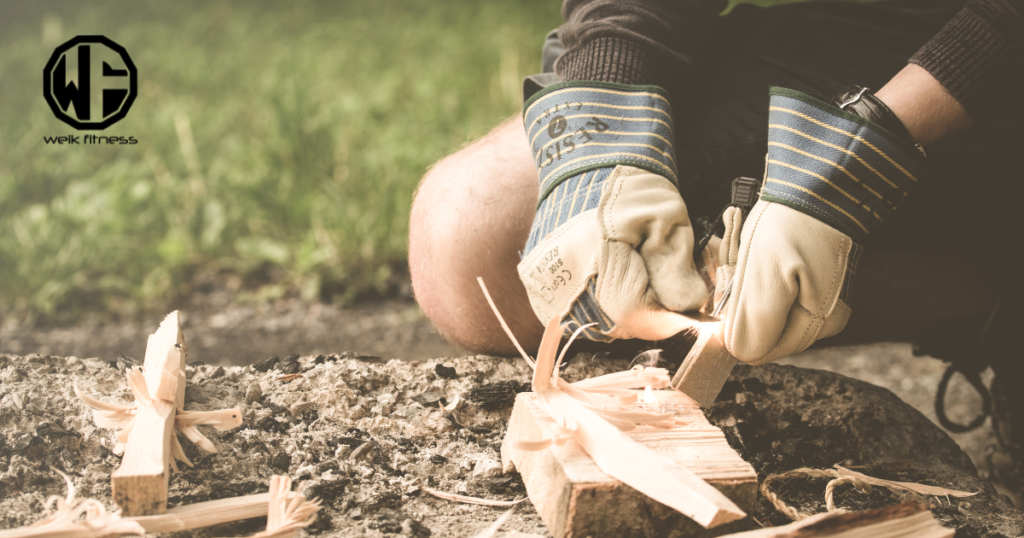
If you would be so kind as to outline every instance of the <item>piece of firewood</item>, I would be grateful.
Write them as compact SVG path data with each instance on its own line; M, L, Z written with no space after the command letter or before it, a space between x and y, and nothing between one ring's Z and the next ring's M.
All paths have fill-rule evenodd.
M697 340L689 352L672 380L672 386L688 395L702 407L706 408L711 406L717 398L737 361L728 351L719 334L720 321L712 323L702 323L697 326L698 334Z
M570 439L577 441L602 471L651 498L672 508L706 528L713 527L745 517L745 513L730 500L684 467L636 442L623 432L635 430L640 423L667 429L676 423L671 414L650 412L623 407L621 395L627 391L616 391L619 395L595 394L559 379L558 371L569 345L556 357L562 330L558 317L549 321L537 353L532 384L534 401L543 412L552 418L555 426L548 431L548 438L558 447ZM513 447L537 449L536 440L514 439ZM572 336L578 336L582 328Z
M145 387L151 402L138 402L134 424L128 436L121 465L112 475L112 494L115 502L127 517L165 513L166 509L169 469L172 462L172 438L174 434L176 410L184 405L186 346L179 320L178 311L174 311L165 318L156 332L149 337L144 364Z
M148 533L178 532L263 516L268 516L267 530L253 536L261 538L283 538L295 535L298 529L314 522L320 506L319 500L308 501L299 493L290 491L291 479L286 476L273 475L270 480L270 492L217 500L176 507L169 510L164 514L125 518L123 520L139 524Z
M531 501L555 538L620 535L630 529L643 529L651 535L665 535L673 531L683 535L700 534L704 529L681 514L605 473L575 438L560 446L551 446L538 452L516 449L514 441L540 441L553 425L553 419L542 409L533 393L521 393L517 397L501 452L505 471L514 468L521 474ZM718 490L744 510L751 510L756 502L758 484L755 470L729 446L722 431L708 422L697 404L684 395L672 390L654 390L656 402L635 404L641 408L671 413L683 424L667 429L645 426L620 433L673 462L677 468L685 468ZM635 461L623 461L631 466Z
M149 533L160 533L175 532L211 526L229 522L265 516L268 514L268 503L270 499L270 493L257 494L198 503L171 508L163 514L129 517L124 519L138 523Z
M517 436L511 423L502 450L506 470L513 466L524 467L522 457L516 465L514 452L548 453L575 441L602 472L642 494L641 498L656 500L704 528L714 527L746 517L746 513L728 498L674 460L639 443L623 433L637 430L638 426L669 429L680 424L673 414L628 407L638 397L627 390L646 386L645 393L669 385L668 373L658 368L638 367L625 372L592 378L589 384L570 384L559 378L559 368L571 343L588 325L578 328L556 360L562 329L558 316L549 320L535 359L530 358L518 343L497 309L482 280L478 277L478 282L501 325L529 365L534 368L532 402L551 422L547 427ZM527 481L528 493L536 505L550 496L550 484L543 483L531 490ZM564 521L553 520L547 524L557 537L566 535ZM621 534L629 529L599 529L596 534ZM642 522L658 519L648 512ZM519 395L512 414L525 397ZM622 507L615 505L606 508L615 511ZM541 473L556 470L547 468Z
M880 509L862 512L846 512L840 510L819 514L792 524L776 527L769 527L741 533L731 534L724 538L812 538L817 537L840 538L949 538L955 535L955 530L943 527L936 521L931 512L921 505L912 501L908 501L902 504Z

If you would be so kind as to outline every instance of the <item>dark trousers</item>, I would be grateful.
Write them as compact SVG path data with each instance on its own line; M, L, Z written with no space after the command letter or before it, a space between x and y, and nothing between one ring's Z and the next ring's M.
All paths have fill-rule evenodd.
M762 178L767 147L768 89L778 85L829 99L847 85L857 84L877 90L906 65L909 57L939 30L963 6L964 0L885 0L872 2L807 2L764 8L744 3L717 20L716 42L673 97L681 189L693 219L705 215L713 220L729 201L731 181L740 176ZM978 256L979 270L993 278L993 270L1007 269L1016 257L1019 207L1023 190L1019 155L1024 152L1024 132L1020 126L1007 123L979 125L928 148L929 173L894 214L864 242L867 249L962 250L966 256ZM561 47L553 33L545 44L545 70L550 72Z

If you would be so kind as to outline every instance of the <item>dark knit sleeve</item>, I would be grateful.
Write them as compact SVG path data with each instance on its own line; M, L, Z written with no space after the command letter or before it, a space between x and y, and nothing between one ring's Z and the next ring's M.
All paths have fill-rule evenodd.
M970 0L960 12L932 39L911 58L910 62L918 65L930 72L965 108L975 121L981 123L998 118L1024 119L1024 106L1020 97L1021 83L1024 78L1024 0Z
M680 0L668 1L646 0L565 0L561 9L565 23L558 31L558 36L567 49L554 68L564 80L593 80L629 84L653 84L669 89L701 55L719 24L718 15L727 5L726 0Z

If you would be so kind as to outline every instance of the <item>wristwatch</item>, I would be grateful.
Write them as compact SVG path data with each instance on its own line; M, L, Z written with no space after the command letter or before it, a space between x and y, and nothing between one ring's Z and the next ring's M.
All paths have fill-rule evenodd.
M926 157L925 149L919 143L915 143L909 132L903 124L887 105L876 97L868 88L856 85L852 85L845 88L832 99L832 104L843 110L852 112L886 129L896 136L912 144Z

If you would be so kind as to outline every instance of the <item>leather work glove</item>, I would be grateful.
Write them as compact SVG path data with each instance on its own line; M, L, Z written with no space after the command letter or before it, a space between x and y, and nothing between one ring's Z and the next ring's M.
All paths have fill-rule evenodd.
M850 287L864 237L895 210L924 172L924 157L912 144L905 128L883 103L860 87L857 95L840 94L845 110L802 93L780 88L771 88L768 148L765 177L761 195L742 225L737 252L725 255L725 263L735 260L735 275L726 305L724 335L727 348L736 358L751 364L762 364L806 349L816 340L837 334L845 327L850 315ZM731 241L722 241L724 250Z
M518 271L528 293L533 310L543 323L557 316L565 322L567 335L587 323L598 323L583 333L588 339L602 341L630 338L653 340L664 339L692 325L692 321L673 312L699 309L709 292L693 261L694 236L687 209L677 189L672 113L665 91L655 86L633 86L587 81L552 84L524 103L524 125L539 173L540 193L537 211Z

